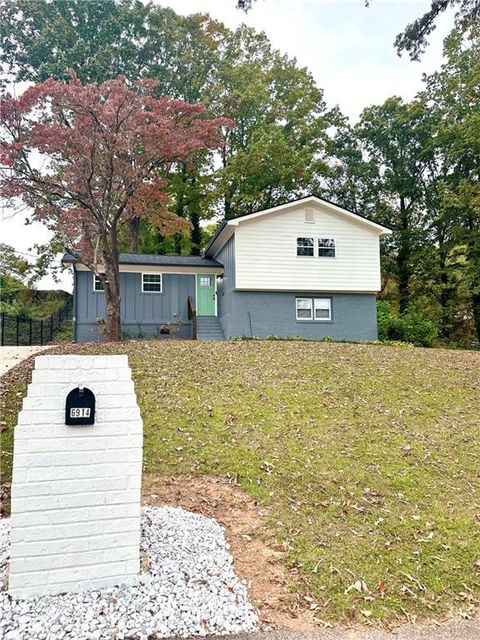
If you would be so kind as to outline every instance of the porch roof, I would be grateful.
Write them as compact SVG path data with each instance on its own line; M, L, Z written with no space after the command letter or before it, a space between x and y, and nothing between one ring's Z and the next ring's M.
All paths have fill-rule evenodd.
M144 265L151 266L156 265L178 267L198 267L223 268L223 265L216 260L199 256L185 256L163 255L148 254L128 253L119 253L119 264ZM72 264L80 261L74 256L67 253L62 257L62 262L66 264Z

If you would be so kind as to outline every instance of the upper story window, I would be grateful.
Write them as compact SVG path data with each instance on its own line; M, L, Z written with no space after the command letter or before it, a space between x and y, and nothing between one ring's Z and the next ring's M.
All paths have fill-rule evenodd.
M314 238L297 238L297 256L309 256L314 257Z
M319 238L318 241L318 257L329 257L334 258L336 253L335 239L331 239Z
M96 292L104 292L105 288L104 286L104 282L98 275L94 274L93 275L93 291Z
M336 254L336 241L332 238L323 238L301 237L297 237L297 256L322 257L335 258Z
M156 273L155 274L143 273L142 276L142 292L153 293L162 293L162 274Z

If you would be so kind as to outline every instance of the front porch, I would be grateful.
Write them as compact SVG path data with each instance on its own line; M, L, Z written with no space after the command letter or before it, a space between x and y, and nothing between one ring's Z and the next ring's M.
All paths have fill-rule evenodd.
M217 277L223 274L223 265L214 260L195 256L161 256L134 254L120 254L120 286L122 331L125 338L148 339L194 339L214 333L214 338L219 339L218 331L212 332L211 327L217 319L218 308L217 299ZM74 342L88 342L101 340L105 317L105 296L101 280L80 263L64 258L64 262L72 264L74 272Z

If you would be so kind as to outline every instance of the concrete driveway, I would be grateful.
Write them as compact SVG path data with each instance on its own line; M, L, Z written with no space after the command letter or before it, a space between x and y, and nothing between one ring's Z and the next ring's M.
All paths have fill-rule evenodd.
M0 347L0 377L9 370L30 356L50 348L49 346L40 346L6 346Z

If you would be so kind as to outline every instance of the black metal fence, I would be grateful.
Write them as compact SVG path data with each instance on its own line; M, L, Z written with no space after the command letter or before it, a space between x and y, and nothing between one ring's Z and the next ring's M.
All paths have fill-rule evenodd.
M60 308L50 316L41 320L36 320L9 315L4 312L0 313L0 342L1 346L14 346L43 345L52 341L62 328L65 321L71 318L72 310L72 300L70 299Z

